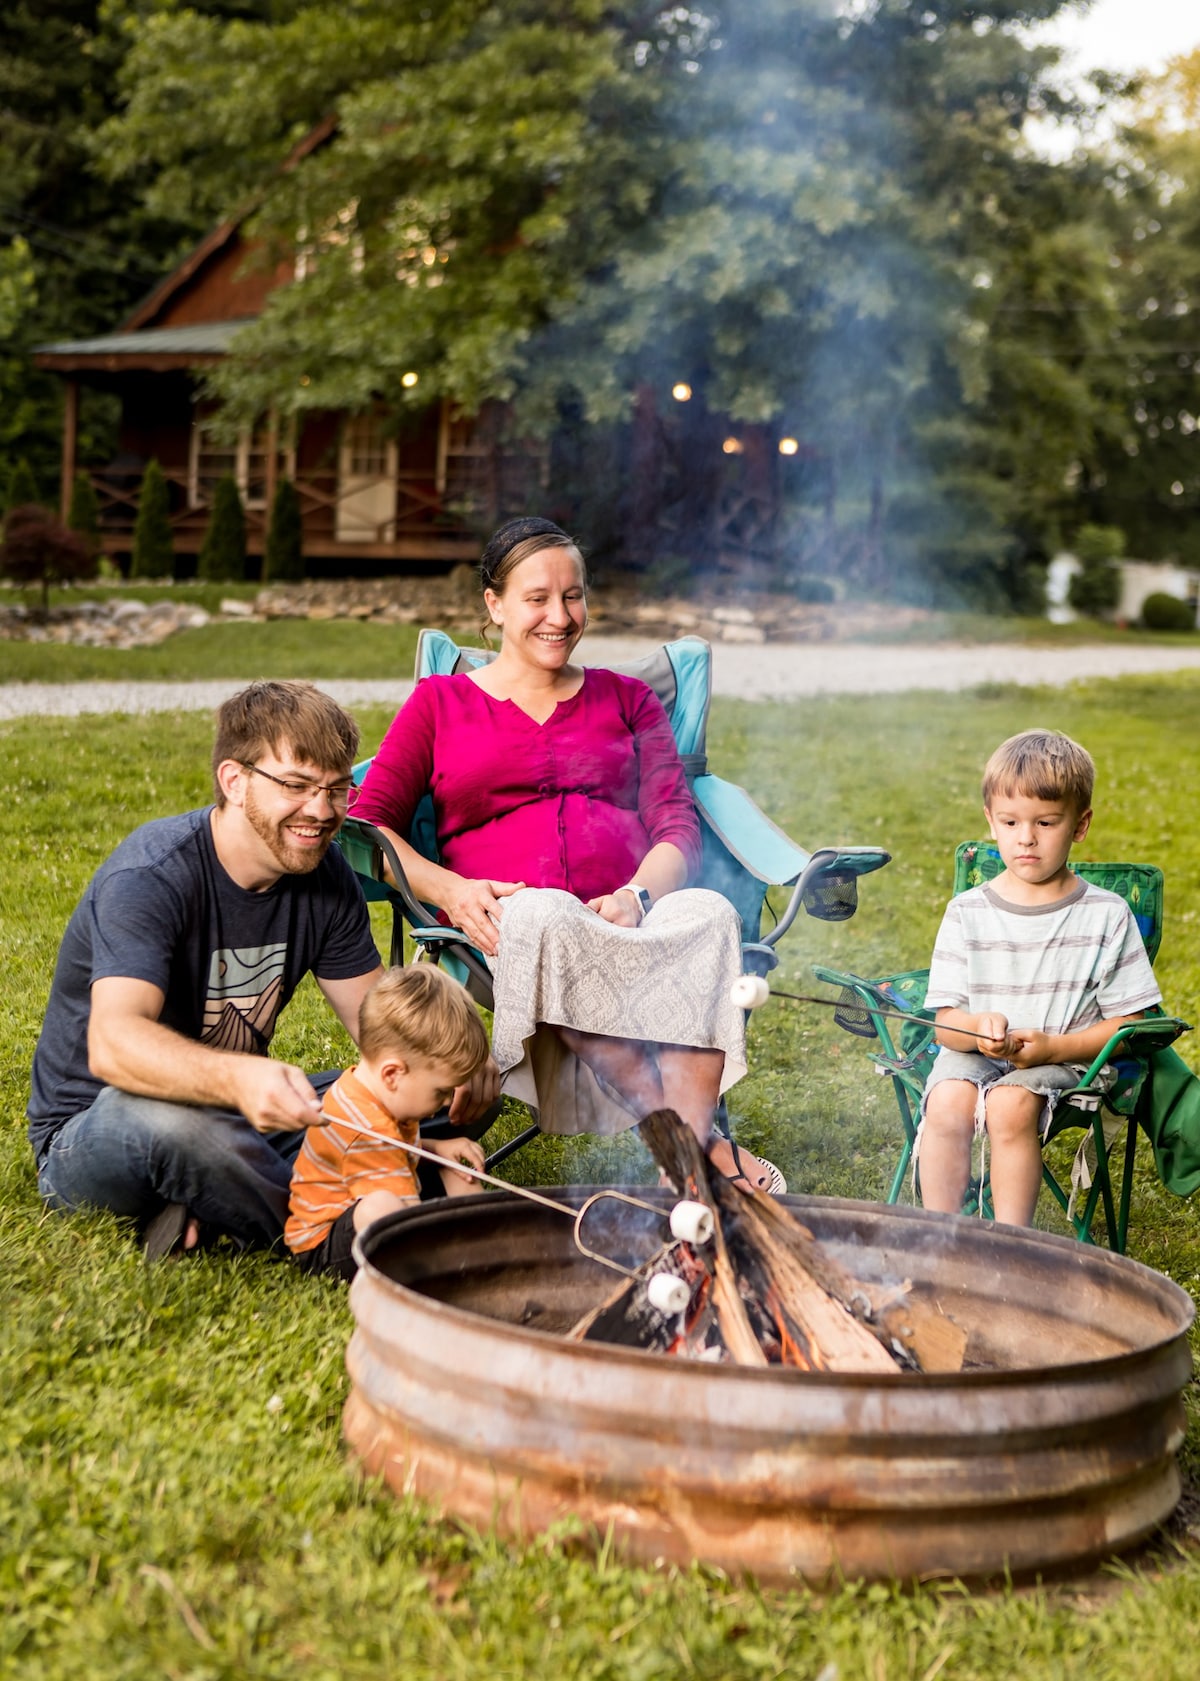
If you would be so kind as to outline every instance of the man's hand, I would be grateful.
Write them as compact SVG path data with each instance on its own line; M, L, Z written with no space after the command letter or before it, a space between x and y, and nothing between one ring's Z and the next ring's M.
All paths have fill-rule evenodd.
M490 1056L468 1083L455 1089L448 1113L451 1124L457 1126L466 1126L481 1118L498 1101L500 1094L500 1071Z
M296 1131L322 1122L320 1102L310 1082L299 1068L283 1062L260 1056L244 1056L238 1059L243 1066L238 1072L238 1106L252 1127L260 1133Z
M441 908L446 912L454 926L461 929L478 949L488 956L494 956L498 948L499 937L497 924L501 914L501 900L523 889L525 883L457 878L456 885L442 897Z

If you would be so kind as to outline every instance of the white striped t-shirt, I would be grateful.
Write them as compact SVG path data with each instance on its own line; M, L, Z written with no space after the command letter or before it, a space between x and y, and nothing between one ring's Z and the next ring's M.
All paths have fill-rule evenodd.
M1017 905L1004 900L990 883L969 889L949 902L936 940L925 1003L929 1009L956 1007L975 1013L1001 1012L1013 1026L1057 1034L1083 1029L1097 1021L1137 1014L1162 1000L1137 925L1127 904L1119 895L1082 880L1067 898L1045 905Z

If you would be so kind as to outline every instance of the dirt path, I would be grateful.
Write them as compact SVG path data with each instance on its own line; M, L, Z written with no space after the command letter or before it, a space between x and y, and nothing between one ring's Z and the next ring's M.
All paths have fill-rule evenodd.
M1079 679L1200 669L1200 647L1119 646L1111 644L1045 649L1002 644L902 646L843 643L816 645L746 645L714 644L713 663L714 694L749 699L790 699L837 693L876 694L911 690L956 691L983 684L1062 685ZM109 712L144 713L173 710L210 710L243 684L237 679L178 682L129 681L51 684L0 684L0 719L28 715L60 716ZM344 704L399 705L412 686L401 681L338 679L320 685ZM655 645L651 641L593 636L582 645L584 664L621 664L641 656Z

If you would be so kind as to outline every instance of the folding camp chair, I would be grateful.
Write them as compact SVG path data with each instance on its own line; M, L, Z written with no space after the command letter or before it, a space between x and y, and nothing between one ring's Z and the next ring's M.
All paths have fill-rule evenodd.
M1150 1057L1188 1030L1188 1024L1157 1011L1118 1031L1091 1064L1077 1086L1060 1096L1046 1139L1051 1139L1073 1128L1086 1130L1073 1164L1071 1188L1063 1186L1045 1161L1041 1176L1081 1241L1095 1242L1092 1227L1099 1208L1103 1209L1107 1245L1120 1254L1125 1252L1139 1111L1149 1100ZM903 1144L886 1200L896 1204L911 1166L924 1084L936 1056L933 1013L924 1008L929 969L912 970L872 980L814 964L817 979L843 989L835 1020L848 1032L880 1042L872 1056L877 1074L891 1079L904 1131ZM1071 866L1077 875L1123 897L1133 913L1151 962L1156 958L1162 935L1163 873L1152 865L1080 862ZM1005 868L994 842L961 843L955 854L954 895L994 878ZM970 1186L963 1210L991 1216L990 1190L985 1168ZM1119 1143L1124 1145L1119 1197L1114 1201L1113 1156ZM1106 1091L1100 1089L1100 1073L1111 1063L1116 1071L1115 1083Z
M697 637L685 637L661 647L639 661L616 668L651 685L668 714L701 820L702 866L697 884L719 891L735 905L742 922L744 968L764 976L777 966L776 946L801 909L828 922L846 920L857 910L857 878L885 866L891 855L877 847L823 847L808 853L767 818L744 790L711 774L707 769L706 732L711 692L711 649ZM388 901L392 909L390 962L403 964L405 925L421 956L447 965L483 1005L491 1006L491 974L482 956L459 931L436 922L436 908L421 903L411 891L393 846L376 827L350 816L337 837L368 899ZM445 632L423 629L417 643L416 678L471 670L494 657L486 650L460 648ZM419 806L408 839L425 857L438 858L433 806L428 794ZM788 902L774 925L763 931L767 891L770 886L790 887ZM501 1160L538 1131L532 1126L490 1159ZM371 761L355 766L355 780L361 782ZM386 879L385 863L396 885Z

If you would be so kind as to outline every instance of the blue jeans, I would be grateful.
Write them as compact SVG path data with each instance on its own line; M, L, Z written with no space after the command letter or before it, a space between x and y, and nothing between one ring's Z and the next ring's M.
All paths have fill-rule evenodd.
M38 1187L48 1206L63 1211L100 1207L147 1224L167 1203L183 1203L203 1224L219 1229L249 1248L279 1245L287 1214L292 1162L303 1140L304 1131L259 1134L240 1113L147 1098L106 1086L88 1109L71 1119L57 1132L38 1168ZM313 1076L313 1086L322 1091L336 1075Z

